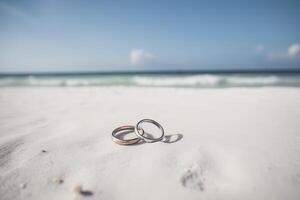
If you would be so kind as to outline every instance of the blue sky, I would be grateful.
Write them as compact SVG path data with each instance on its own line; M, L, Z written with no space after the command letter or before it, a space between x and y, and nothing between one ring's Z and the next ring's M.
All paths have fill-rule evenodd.
M178 69L182 70L193 69L241 69L300 68L300 1L187 1L120 1L48 0L0 0L0 72L14 71L18 72L43 71L90 71L113 70L159 70Z

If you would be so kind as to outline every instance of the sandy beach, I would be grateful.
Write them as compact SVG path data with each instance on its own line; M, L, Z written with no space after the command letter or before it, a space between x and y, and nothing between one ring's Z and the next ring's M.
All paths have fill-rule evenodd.
M256 199L282 199L297 200L300 196L300 89L280 87L209 89L121 87L4 87L0 89L0 199L10 200L27 199L39 200L44 199L132 199L190 199ZM134 125L142 118L152 118L163 125L167 137L162 142L146 143L130 146L123 146L113 143L111 139L111 130L122 125Z

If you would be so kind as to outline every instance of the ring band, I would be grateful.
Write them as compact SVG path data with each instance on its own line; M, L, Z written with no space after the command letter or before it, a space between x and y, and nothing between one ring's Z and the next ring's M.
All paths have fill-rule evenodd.
M133 132L135 131L135 127L133 126L127 125L129 126L122 126L117 128L113 130L112 135L112 140L116 143L120 145L130 145L138 143L141 139L142 138L136 137L138 138L128 139L121 139L115 136L119 133L124 131L128 131ZM145 134L144 133L144 131L141 127L140 130L142 133L141 135Z
M157 122L151 119L141 119L143 120L139 121L135 127L135 132L137 136L145 141L145 142L150 143L159 141L163 139L164 135L164 130L162 126ZM144 123L146 122L151 123L153 124L160 129L162 134L161 135L159 138L151 138L144 136L144 130L140 127L139 128L140 124ZM143 130L142 134L141 135L140 130Z

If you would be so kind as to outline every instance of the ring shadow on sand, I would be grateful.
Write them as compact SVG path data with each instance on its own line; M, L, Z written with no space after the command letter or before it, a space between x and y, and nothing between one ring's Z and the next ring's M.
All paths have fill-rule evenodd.
M163 139L160 142L166 143L171 144L169 143L174 143L180 141L183 137L183 135L181 134L172 134L168 135L165 135ZM117 137L119 139L124 140L126 135L131 133L135 133L133 131L129 130L127 131L123 131L118 133L115 137ZM140 140L138 143L130 145L128 146L133 146L142 144L147 143L143 140ZM154 136L150 134L145 132L144 135L146 137L150 138L154 138Z
M173 134L169 135L165 135L162 141L162 142L167 143L174 143L180 141L183 137L183 135L181 134Z

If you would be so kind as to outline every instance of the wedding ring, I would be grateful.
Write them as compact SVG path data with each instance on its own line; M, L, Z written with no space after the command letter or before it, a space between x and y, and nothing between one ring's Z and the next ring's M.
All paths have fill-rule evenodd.
M135 127L135 132L137 136L145 141L145 142L150 143L159 141L163 139L164 135L164 130L162 126L157 122L151 119L141 119L143 120L139 121ZM145 132L144 131L140 126L142 123L147 123L145 122L150 123L152 123L153 124L160 129L161 132L161 136L158 138L152 138L145 136L144 135ZM143 130L143 132L140 131Z
M141 139L142 138L136 137L138 138L128 139L121 139L117 137L118 134L124 132L128 133L136 131L134 126L127 125L129 126L122 126L117 128L113 130L112 135L112 140L116 143L120 145L130 145L138 143ZM144 130L141 128L139 128L139 130L142 134L141 135L145 134L144 133Z

